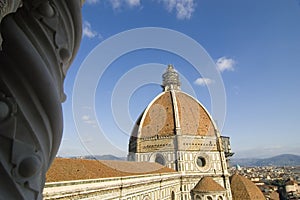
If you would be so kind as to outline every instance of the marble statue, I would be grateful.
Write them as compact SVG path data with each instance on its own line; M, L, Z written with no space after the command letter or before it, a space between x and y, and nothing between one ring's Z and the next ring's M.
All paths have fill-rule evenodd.
M80 43L82 26L81 21L81 0L0 0L1 35L0 68L0 191L0 199L42 199L42 193L45 181L45 175L57 153L61 140L63 127L61 103L65 100L63 85L65 75L78 49Z

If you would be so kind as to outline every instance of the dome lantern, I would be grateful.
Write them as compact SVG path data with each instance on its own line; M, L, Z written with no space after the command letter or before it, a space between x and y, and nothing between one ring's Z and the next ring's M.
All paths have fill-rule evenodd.
M178 72L174 69L173 65L169 64L167 68L165 73L163 74L162 79L163 77L163 82L162 86L163 86L165 91L174 90L180 90L180 85L181 85Z

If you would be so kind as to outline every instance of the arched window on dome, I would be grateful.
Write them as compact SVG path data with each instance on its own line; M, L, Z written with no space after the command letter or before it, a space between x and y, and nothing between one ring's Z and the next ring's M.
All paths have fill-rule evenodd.
M165 165L166 163L165 164L165 160L163 156L164 155L158 154L157 154L155 158L155 162L161 164L161 165Z
M223 197L221 196L219 196L217 200L223 200Z
M208 197L205 199L209 200L213 200L214 199L210 196L206 196Z
M173 190L171 193L171 200L175 200L175 194Z
M201 197L198 195L196 195L195 198L195 200L201 200Z
M151 200L149 196L144 196L143 200Z

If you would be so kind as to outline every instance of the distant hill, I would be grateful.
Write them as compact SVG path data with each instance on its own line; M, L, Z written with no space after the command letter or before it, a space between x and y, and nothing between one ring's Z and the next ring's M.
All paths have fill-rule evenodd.
M250 166L248 167L257 166L300 166L300 157L299 155L287 154L283 154L281 155L280 155L268 158L261 159L255 158L232 158L230 161L230 165L233 166L237 165L237 164L241 166ZM126 157L119 157L112 155L96 155L94 156L89 155L85 156L81 156L73 157L74 158L88 159L97 160L126 160Z
M77 156L72 158L76 158L84 159L97 160L126 160L126 157L119 157L112 155L97 155L93 156L91 155L87 155L85 156Z
M236 158L231 159L230 163L232 167L233 166L237 165L244 166L287 166L300 166L300 156L296 155L288 154L283 154L281 155L276 156L269 158L262 159L250 158L244 158L240 159Z

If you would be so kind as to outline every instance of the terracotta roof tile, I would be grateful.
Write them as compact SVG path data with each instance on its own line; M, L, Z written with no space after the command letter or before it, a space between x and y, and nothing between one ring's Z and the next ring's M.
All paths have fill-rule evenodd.
M165 167L157 163L153 162L138 162L120 161L108 160L104 160L100 162L113 169L115 169L119 171L136 174L137 173L143 173L141 174L156 172L160 173L165 172L175 172L175 170Z
M182 92L176 92L176 96L177 100L178 108L180 123L182 134L187 135L209 136L213 136L215 135L214 128L213 124L208 114L202 105L194 98Z
M210 177L203 177L196 185L193 189L193 191L204 192L221 191L226 191L222 186L217 183Z
M114 177L121 177L134 175L147 174L164 173L171 172L175 172L174 170L155 163L119 161L104 161L92 160L76 159L60 158L56 158L47 173L46 178L46 182L53 182L74 180L91 179L103 178Z
M163 136L170 136L175 135L175 112L171 92L167 91L159 94L154 100L148 107L139 120L143 120L140 125L140 121L136 122L141 126L141 133L138 137L144 138L156 136L156 135ZM178 111L181 130L184 135L212 136L215 134L214 130L214 126L211 119L209 115L203 106L196 99L181 91L175 91L175 93ZM138 134L135 132L139 130L137 129L133 132L133 136Z
M285 185L296 185L297 183L297 182L293 180L289 180L288 183L287 181Z
M246 178L236 173L230 178L231 188L233 199L234 200L265 200L265 198L263 194L260 190L253 182Z
M138 137L151 137L156 135L165 136L171 136L175 134L174 131L175 127L174 114L174 109L170 92L164 92L162 93L155 98L157 98L153 103L148 106L150 106L147 111L147 112L144 113L145 117L143 122L141 131L141 135Z

